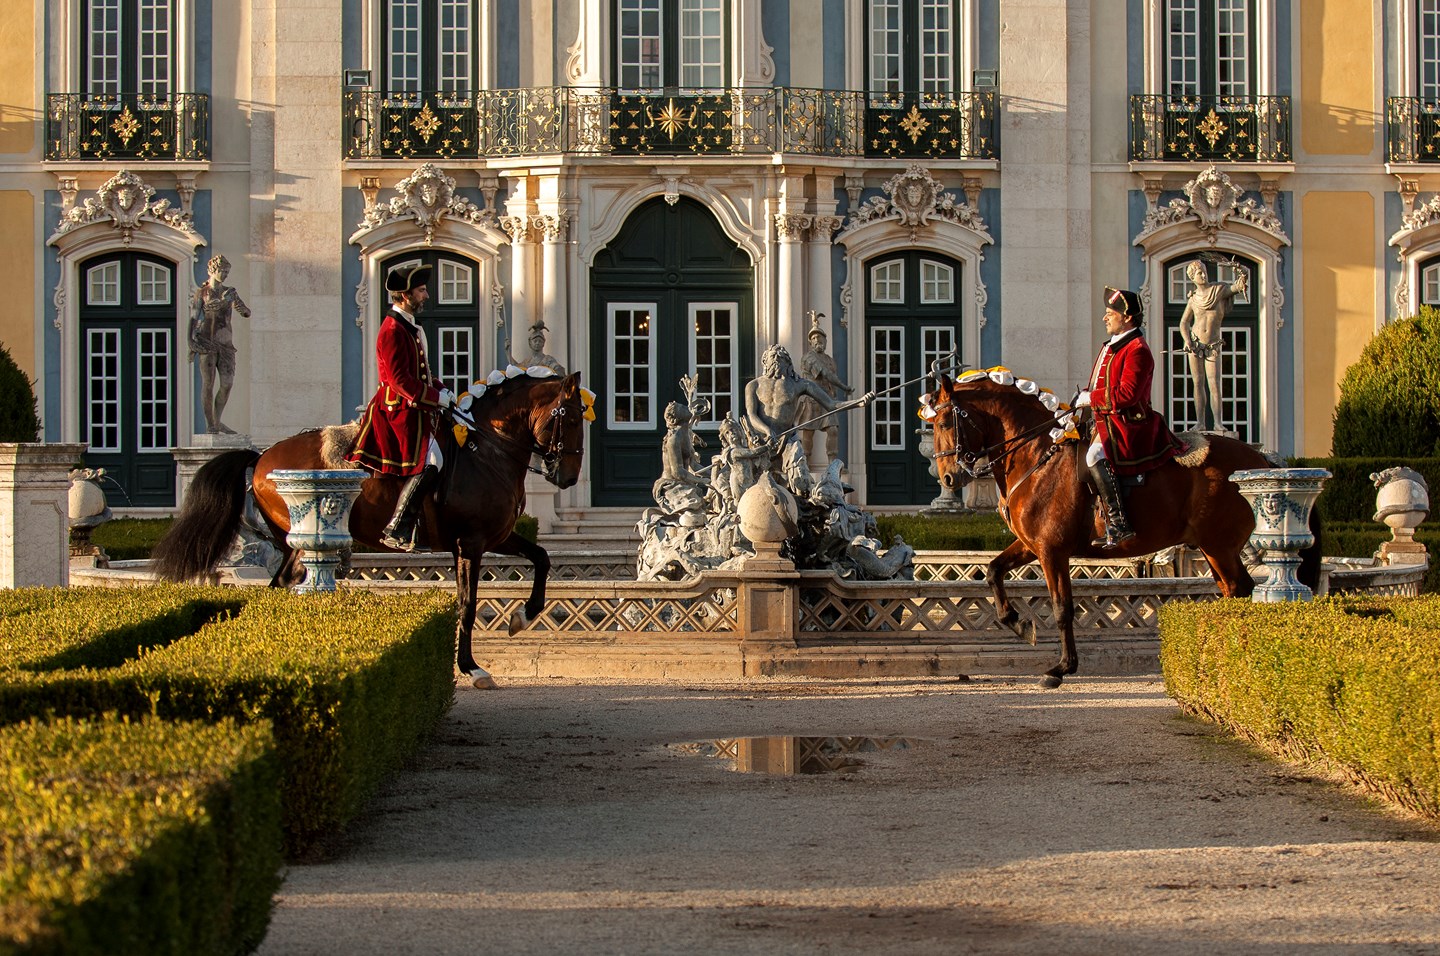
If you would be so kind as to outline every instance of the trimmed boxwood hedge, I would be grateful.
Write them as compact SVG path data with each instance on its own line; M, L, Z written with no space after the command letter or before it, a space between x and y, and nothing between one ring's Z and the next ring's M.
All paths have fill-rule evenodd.
M21 589L0 595L0 675L7 669L48 670L83 667L101 668L117 666L145 651L156 648L193 633L211 620L238 612L245 601L234 591L213 587L169 586L113 589Z
M384 596L360 590L319 595L256 588L230 590L246 601L242 612L115 668L0 674L0 724L54 715L87 716L111 711L134 716L153 714L169 719L266 719L272 723L283 771L286 850L293 857L306 855L351 819L381 780L430 733L453 699L454 601L439 592Z
M281 865L279 770L267 724L143 722L101 719L23 723L0 730L0 832L4 832L4 855L0 859L0 953L141 954L239 953L256 949L266 932Z
M1160 611L1161 660L1166 689L1185 711L1210 719L1280 755L1321 760L1396 803L1437 820L1440 815L1440 596L1417 598L1342 598L1283 604L1260 604L1239 600L1166 604Z

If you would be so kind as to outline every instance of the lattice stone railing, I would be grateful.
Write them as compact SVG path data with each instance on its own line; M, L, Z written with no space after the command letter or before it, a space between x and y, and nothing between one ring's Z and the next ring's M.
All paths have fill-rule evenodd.
M448 554L366 553L352 554L349 579L364 581L391 581L442 582L455 580ZM551 581L635 581L637 558L633 549L552 552ZM918 581L982 581L994 552L926 551L916 555L915 576ZM1075 580L1102 579L1126 579L1174 575L1175 562L1157 562L1152 558L1134 559L1099 559L1076 562L1071 569ZM533 574L528 562L520 558L487 554L481 568L482 582L529 581ZM1184 574L1207 574L1199 555L1179 558ZM1040 580L1039 564L1032 563L1012 572L1013 579Z

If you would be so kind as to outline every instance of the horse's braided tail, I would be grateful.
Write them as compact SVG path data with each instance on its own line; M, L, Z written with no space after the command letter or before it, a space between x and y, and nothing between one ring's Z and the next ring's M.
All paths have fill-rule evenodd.
M161 579L178 582L204 578L209 575L230 548L240 527L247 491L246 471L259 459L259 453L249 449L239 449L220 454L197 471L188 489L183 505L172 526L156 545L152 553L152 568Z

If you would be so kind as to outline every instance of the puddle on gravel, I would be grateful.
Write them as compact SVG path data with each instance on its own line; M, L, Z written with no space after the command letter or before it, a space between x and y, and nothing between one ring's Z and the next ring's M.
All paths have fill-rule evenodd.
M716 758L727 760L736 772L785 775L851 772L865 765L863 754L911 749L927 743L923 739L894 736L773 736L718 739L668 745L670 749L683 754Z

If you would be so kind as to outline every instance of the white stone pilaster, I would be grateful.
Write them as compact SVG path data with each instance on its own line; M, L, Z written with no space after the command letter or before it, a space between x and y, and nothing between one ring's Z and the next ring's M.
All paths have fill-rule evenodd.
M78 465L87 446L82 443L0 443L0 588L39 586L61 587L69 584L69 472Z

